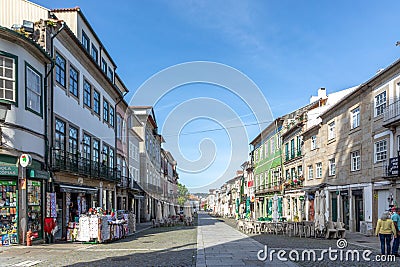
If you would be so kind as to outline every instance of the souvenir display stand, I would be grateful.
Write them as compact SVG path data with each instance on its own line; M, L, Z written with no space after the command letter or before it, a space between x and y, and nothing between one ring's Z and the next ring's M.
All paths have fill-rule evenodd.
M79 218L79 222L71 222L68 224L67 235L67 241L93 242L98 243L108 242L126 237L127 234L131 233L135 230L134 223L135 225L134 218L136 216L130 214L119 212L117 214L109 215L102 215L100 210L96 214L95 209L91 209L88 214L82 214ZM130 226L134 226L131 231Z

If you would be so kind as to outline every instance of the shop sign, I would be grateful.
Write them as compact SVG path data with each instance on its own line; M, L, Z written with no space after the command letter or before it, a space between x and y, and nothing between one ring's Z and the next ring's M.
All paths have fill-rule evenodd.
M340 191L340 195L343 196L348 196L348 191Z
M262 202L264 201L264 197L259 197L259 201Z
M42 179L49 179L49 173L46 171L44 171L31 169L27 171L27 175L31 178Z
M299 200L302 201L304 200L304 196L299 196Z
M0 176L18 176L18 167L14 166L0 166Z
M6 185L4 186L11 185L9 186L16 185L16 181L0 181L0 185Z
M22 154L19 159L20 164L22 167L26 167L31 165L32 161L32 159L30 155L28 154Z

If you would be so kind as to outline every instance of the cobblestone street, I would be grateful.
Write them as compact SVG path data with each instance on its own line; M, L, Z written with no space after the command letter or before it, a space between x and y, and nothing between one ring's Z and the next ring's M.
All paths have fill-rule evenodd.
M0 248L0 266L73 266L77 267L90 266L106 266L110 267L115 266L195 266L196 244L196 226L176 226L174 227L150 228L125 239L112 243L95 245L85 244L70 243L46 245L37 245L30 247L22 246L4 247Z
M348 246L343 250L358 250L360 253L360 259L364 250L371 250L372 254L368 257L372 260L369 262L361 260L360 262L349 262L337 260L333 261L328 260L327 254L323 261L314 262L312 261L300 261L296 262L298 265L307 267L312 266L320 266L318 267L327 266L398 266L400 259L396 257L395 262L376 262L375 257L380 253L380 244L377 237L367 237L361 234L355 233L348 233L346 237ZM282 235L262 234L247 234L251 239L255 240L264 245L268 246L269 251L273 249L277 251L281 249L285 250L287 252L291 250L296 250L300 253L305 249L312 249L316 251L317 255L321 250L330 248L337 249L336 239L322 239L291 237ZM236 229L236 220L227 218L219 218L219 220Z

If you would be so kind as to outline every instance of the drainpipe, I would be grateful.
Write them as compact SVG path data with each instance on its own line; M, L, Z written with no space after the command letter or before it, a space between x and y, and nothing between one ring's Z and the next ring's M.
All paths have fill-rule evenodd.
M117 157L118 159L118 155L117 138L117 119L116 121L117 115L117 105L124 99L125 93L123 93L122 96L120 96L114 107L114 119L113 117L114 123L114 131L115 149L115 154ZM117 183L115 183L114 191L115 195L115 208L117 208ZM113 83L115 86L115 73L114 71L114 76ZM121 175L121 181L119 182L122 182L122 172ZM117 174L117 172L115 172L115 177ZM115 171L116 167L115 169L113 165L113 168ZM115 67L114 70L115 72ZM115 165L115 160L114 163ZM122 193L122 190L121 191Z
M53 136L54 130L54 74L53 70L55 65L54 60L53 60L51 68L49 72L51 78L50 99L50 117L51 115L50 122L50 148L54 147L53 146L53 144L54 134ZM50 53L52 60L54 56L54 40L57 35L63 30L65 26L64 20L61 24L61 26L55 34L51 36L50 41ZM50 167L53 161L53 155L50 151ZM51 170L50 173L50 182L52 182L53 174ZM54 187L51 186L51 190L49 191L53 191Z

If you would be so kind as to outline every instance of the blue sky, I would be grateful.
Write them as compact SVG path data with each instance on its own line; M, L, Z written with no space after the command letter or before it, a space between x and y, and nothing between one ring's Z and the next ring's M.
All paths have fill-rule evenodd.
M133 94L147 79L164 69L181 63L195 61L210 61L225 64L238 70L249 77L261 90L268 102L274 117L280 116L308 103L310 96L315 95L319 87L325 87L329 93L359 84L369 79L379 69L387 66L398 58L400 48L394 45L400 38L397 12L400 8L400 1L215 1L165 1L35 0L34 2L49 8L55 8L79 6L118 65L117 71ZM179 132L165 132L166 148L183 156L190 162L209 154L210 168L200 174L181 172L180 180L194 191L204 191L208 188L218 186L225 180L235 175L234 169L225 170L229 162L243 162L247 156L232 151L231 139L238 140L235 136L216 129L223 126L212 120L199 118L182 125L175 125L184 132L193 132L188 135L180 135L179 146L169 141L174 135L179 137ZM240 98L217 86L204 84L192 84L180 87L164 96L155 106L156 115L161 130L173 110L180 104L195 99L208 97L220 101L231 108L236 115L230 118L229 112L217 119L223 121L240 119L242 124L252 124L257 121L249 108ZM247 142L256 136L260 128L266 127L268 123L263 123L259 126L245 127ZM203 143L203 147L198 145L207 138L214 141ZM215 114L224 113L216 108ZM201 108L192 114L201 112Z

